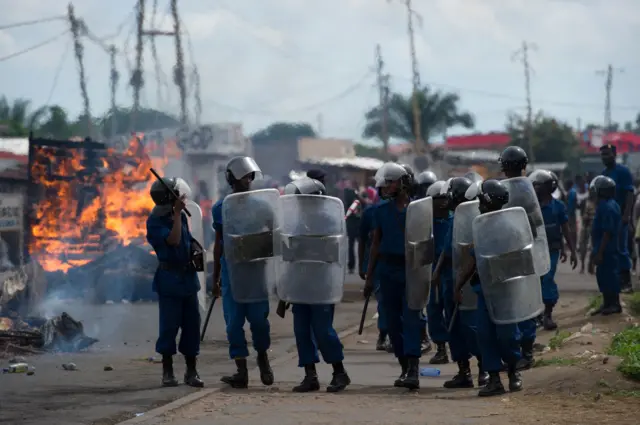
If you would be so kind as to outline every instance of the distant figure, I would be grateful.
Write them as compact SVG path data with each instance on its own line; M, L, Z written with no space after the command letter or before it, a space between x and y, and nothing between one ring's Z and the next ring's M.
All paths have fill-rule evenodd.
M15 268L15 265L11 261L9 255L9 247L6 241L4 241L0 236L0 272L11 270Z

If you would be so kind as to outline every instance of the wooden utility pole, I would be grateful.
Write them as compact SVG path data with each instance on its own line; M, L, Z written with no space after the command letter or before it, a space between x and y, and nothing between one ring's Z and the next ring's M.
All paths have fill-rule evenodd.
M130 131L136 131L136 123L137 117L140 107L140 92L144 86L143 69L144 26L145 14L145 0L138 0L137 7L137 22L136 45L136 57L135 66L130 80L130 84L133 89L133 107L130 122Z
M419 97L421 86L420 76L415 47L415 38L413 22L414 14L421 22L421 17L412 9L412 0L404 0L407 9L408 31L410 46L410 51L412 66L412 76L413 88L412 101L414 124L415 148L416 156L424 154L424 148L422 136L421 121L422 114L421 113L420 97Z
M612 121L611 100L611 94L613 83L613 79L614 73L621 73L625 70L621 68L614 68L610 63L606 70L595 71L599 75L606 76L605 87L605 100L604 123L604 129L605 133L610 131L613 123Z
M83 111L85 122L85 127L86 135L90 137L92 134L92 128L90 104L86 81L86 74L84 64L84 47L80 38L87 33L85 23L76 18L73 4L69 2L68 9L68 18L73 39L74 45L75 55L78 67L80 88L83 102Z
M382 56L381 47L378 43L376 47L375 57L376 55L377 83L379 94L379 107L381 115L380 119L381 125L381 132L380 137L383 144L383 157L385 161L388 160L388 146L389 142L388 127L388 105L389 89L388 85L389 81L389 76L384 74L384 62Z
M115 45L109 46L110 64L110 79L111 111L111 137L114 137L118 133L117 116L116 94L117 90L117 86L119 79L119 74L117 70L116 63L116 58L117 50Z
M529 59L529 50L537 50L537 45L523 41L522 47L513 54L512 59L521 61L524 68L526 102L527 114L525 128L525 139L526 139L528 155L530 164L534 164L535 160L533 148L532 131L533 122L530 80L531 70Z
M186 102L187 94L185 79L184 56L182 45L181 36L180 20L178 12L177 0L171 0L171 11L174 21L174 35L176 54L176 64L174 70L174 82L178 87L180 96L181 118L182 124L185 125L188 123L188 119Z

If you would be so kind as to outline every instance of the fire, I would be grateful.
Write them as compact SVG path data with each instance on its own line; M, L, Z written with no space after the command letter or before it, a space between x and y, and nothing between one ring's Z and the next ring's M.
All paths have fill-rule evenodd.
M30 252L46 271L59 271L66 272L70 269L87 263L115 244L127 245L135 241L143 242L146 234L145 220L154 204L148 194L151 185L155 179L148 169L154 167L160 174L170 159L180 157L180 151L174 142L165 147L161 156L152 156L151 147L142 145L140 134L131 138L127 151L121 154L109 149L106 155L97 156L84 149L64 149L48 147L35 147L31 170L32 179L40 186L41 192L37 194L39 201L34 207L29 245Z
M7 331L13 329L13 322L11 319L4 317L0 317L0 331Z

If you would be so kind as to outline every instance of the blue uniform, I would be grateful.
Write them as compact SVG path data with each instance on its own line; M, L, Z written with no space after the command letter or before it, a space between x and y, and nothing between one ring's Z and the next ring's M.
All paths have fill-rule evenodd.
M154 249L160 264L154 276L153 283L153 289L158 295L159 317L159 336L156 343L156 352L164 356L171 356L176 354L178 348L183 355L189 357L194 357L199 354L200 342L200 315L198 297L200 283L196 272L190 269L192 236L190 232L186 215L183 213L181 217L182 222L181 239L177 246L170 246L166 241L173 226L173 218L171 214L160 216L151 214L147 220L147 240ZM176 347L176 338L179 330L181 331L179 346Z
M633 178L628 168L620 164L616 164L612 169L606 168L602 173L602 175L609 177L616 183L616 194L615 199L619 207L621 215L625 211L627 198L628 194L634 190L633 182ZM624 224L620 221L619 235L618 239L619 251L619 271L629 271L632 266L628 244L629 223Z
M311 365L319 362L318 349L319 349L325 362L331 364L342 362L344 357L342 344L333 326L334 313L335 309L335 305L319 305L293 304L292 309L294 328L294 332L298 354L300 367Z
M598 287L601 293L606 294L620 294L620 256L619 247L616 243L615 236L620 234L621 220L621 213L619 205L612 199L607 200L599 200L596 209L591 231L592 245L592 254L596 255L600 248L605 233L612 235L605 249L602 263L596 267L596 276Z
M378 252L379 256L376 267L376 272L380 280L380 288L383 298L383 306L387 315L388 329L395 356L399 358L421 358L421 332L424 327L421 317L421 311L409 310L406 298L405 244L404 234L406 219L406 208L399 212L395 202L389 202L379 205L374 211L374 217L376 228L382 233Z
M558 287L555 281L555 276L562 246L562 239L563 237L562 226L569 221L567 210L562 202L552 198L548 204L540 205L546 232L550 256L551 263L549 272L541 277L542 295L544 304L547 305L555 306L559 298ZM571 196L569 196L569 201L571 200Z
M452 317L455 310L455 303L453 295L455 281L452 267L453 249L453 226L451 226L446 236L443 250L447 258L444 265L447 271L446 280L443 280L444 284L443 296L445 303L445 311L447 324L454 320L449 337L449 345L452 357L455 362L459 362L469 360L472 355L480 359L481 357L478 342L476 319L476 310L458 310L457 317Z
M478 306L476 312L476 320L478 340L482 360L483 370L492 373L499 373L503 367L503 363L509 365L514 365L520 360L521 355L518 324L498 325L493 322L489 315L487 305L481 287L481 283L477 272L470 282L473 289L478 295ZM471 249L471 254L475 257L475 252Z
M366 207L362 214L360 226L360 236L359 243L364 244L365 253L362 267L365 274L368 269L369 258L372 234L375 228L375 216L374 211L381 203L385 203L388 201L382 201L376 204ZM374 290L376 295L378 316L377 325L379 332L386 335L388 331L388 327L386 317L386 312L382 305L382 291L380 291L380 282L376 274L374 277Z
M248 348L244 330L245 321L249 322L252 335L253 348L258 352L266 352L270 346L270 324L268 319L269 311L269 301L250 303L237 303L233 298L226 262L223 254L221 258L221 291L223 306L223 314L225 318L227 338L229 343L229 354L232 359L241 359L249 356ZM214 230L222 235L223 230L222 213L222 198L213 206L212 213Z
M452 274L452 270L449 265L448 267L442 267L441 278L437 285L432 285L429 301L427 307L428 329L432 340L437 344L444 343L449 341L448 326L445 322L445 288L451 286ZM434 218L433 225L433 231L435 251L435 258L438 259L444 250L448 235L451 231L454 216L450 215L446 218ZM433 267L435 269L437 262L434 262Z

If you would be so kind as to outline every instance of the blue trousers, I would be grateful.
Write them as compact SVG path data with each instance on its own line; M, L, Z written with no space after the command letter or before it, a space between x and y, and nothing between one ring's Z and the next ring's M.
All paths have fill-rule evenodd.
M596 277L599 291L604 294L619 294L621 289L619 258L614 255L609 255L604 257L602 264L596 267Z
M386 314L387 314L385 309L383 306L383 297L382 292L379 287L378 287L375 293L376 298L377 302L377 314L378 312L377 326L380 334L388 334L388 327Z
M397 358L406 357L421 358L421 335L424 325L421 319L421 310L409 310L406 299L406 277L404 265L400 266L392 265L381 261L377 266L380 279L383 298L383 306L386 311L389 335L394 349L394 353Z
M299 367L314 364L319 362L318 351L319 350L325 362L331 364L340 362L344 360L343 346L333 326L333 322L335 307L334 305L317 305L293 304L292 308L294 331L299 360Z
M270 309L269 302L265 301L252 303L238 303L233 299L228 274L223 271L221 274L221 286L223 309L223 314L225 317L227 338L229 343L229 355L231 359L238 359L245 358L249 356L248 346L244 330L245 321L249 322L252 335L253 347L258 352L267 351L270 347L271 342L270 335L270 324L268 318Z
M197 294L184 297L176 297L158 296L159 316L159 336L156 343L156 352L162 355L174 355L177 353L176 344L176 338L179 330L181 331L178 348L181 354L185 356L196 356L199 354L200 342L200 321L201 321Z
M453 319L453 313L455 310L455 303L453 299L453 282L447 283L444 289L445 313L447 327L452 319L454 320L449 337L449 346L452 358L456 362L468 360L473 356L479 359L481 358L477 332L476 317L477 312L474 310L458 310L457 316Z
M510 365L517 363L521 356L518 326L517 324L502 325L496 325L490 318L485 300L481 291L478 296L478 307L476 311L476 317L478 341L484 370L488 372L500 372L502 368L503 362Z
M448 322L445 322L445 310L446 298L444 289L446 285L452 285L452 282L443 282L446 280L451 280L442 276L439 285L431 285L429 301L427 305L427 317L428 331L431 338L436 344L449 342L448 327ZM453 295L449 294L450 301L453 303L452 296Z
M619 255L620 257L618 266L620 271L627 271L631 270L632 266L631 256L629 250L628 243L629 223L620 225L620 234L618 238L619 248Z
M559 294L558 287L555 281L555 276L560 256L560 250L550 250L550 269L548 273L541 277L542 298L545 305L551 305L555 306L559 298Z

